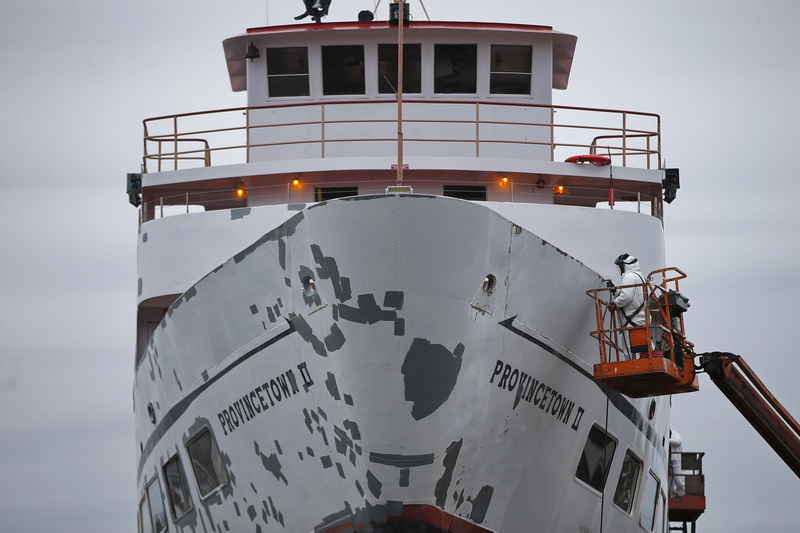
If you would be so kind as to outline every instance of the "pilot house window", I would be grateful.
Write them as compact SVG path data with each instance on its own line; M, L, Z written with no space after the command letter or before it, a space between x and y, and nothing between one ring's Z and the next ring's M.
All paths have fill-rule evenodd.
M353 95L365 93L364 50L363 46L355 45L351 46L322 46L323 82L323 95Z
M467 94L473 94L477 92L477 45L471 44L436 44L434 51L434 92L448 94L454 93Z
M309 89L308 50L304 47L290 47L288 48L268 48L266 52L267 61L269 97L307 96L310 94Z
M490 77L490 94L531 94L532 46L504 45L492 45L491 50Z
M378 86L380 94L396 94L398 87L397 79L398 63L398 45L386 44L379 44L378 49ZM403 93L421 93L421 44L403 44Z

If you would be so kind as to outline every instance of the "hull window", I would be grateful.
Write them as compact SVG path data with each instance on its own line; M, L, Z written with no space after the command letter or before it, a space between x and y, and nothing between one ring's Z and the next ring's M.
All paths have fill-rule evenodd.
M379 44L378 49L378 89L380 94L396 94L398 90L397 76L398 70L397 45L387 44ZM403 93L421 93L421 44L403 44Z
M175 519L179 519L192 510L192 502L182 464L178 455L174 455L164 466L164 475L167 487L172 513Z
M458 185L447 185L443 186L443 196L458 198L473 201L487 201L487 195L486 186Z
M472 44L466 45L444 44L436 44L434 52L434 92L440 94L475 94L477 90L477 45Z
M323 95L356 95L365 93L364 52L363 46L322 46L323 77Z
M288 48L270 48L266 50L267 62L269 97L310 96L309 85L308 56L307 47L290 47Z
M491 50L490 81L490 94L520 94L527 95L531 94L532 46L497 45L492 45Z
M642 509L640 519L640 524L646 531L652 531L656 520L656 509L658 502L659 481L651 471L646 480L644 488Z
M616 447L616 441L603 430L597 426L593 426L590 431L575 475L577 479L582 481L594 489L602 493L605 485Z
M140 530L144 533L160 533L167 530L166 514L159 481L157 476L150 483L147 487L145 497L140 504Z
M628 450L624 458L618 482L613 499L615 505L621 509L627 514L631 514L642 469L642 462L637 458Z
M223 485L227 484L228 478L224 465L215 440L208 429L204 428L188 445L187 448L191 461L201 498L204 498Z

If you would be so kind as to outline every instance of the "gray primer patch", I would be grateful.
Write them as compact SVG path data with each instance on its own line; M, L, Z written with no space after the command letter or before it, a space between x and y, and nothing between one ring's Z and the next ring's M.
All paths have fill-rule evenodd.
M143 280L142 278L138 278L138 291L137 296L141 296L142 295L143 285Z
M372 471L367 470L367 484L368 488L375 498L379 498L382 490L382 483L370 472Z
M258 452L261 457L263 466L268 471L278 480L282 480L284 484L288 486L288 481L281 471L282 467L280 462L276 454L272 454L268 457L263 454L263 453Z
M349 279L340 276L339 270L335 259L329 256L324 255L319 245L312 244L311 249L315 262L319 265L316 270L320 280L325 280L330 279L334 290L334 293L338 301L343 302L351 299L350 283Z
M472 510L469 516L469 519L480 525L484 520L493 495L493 487L486 485L481 488L481 489L476 497L472 501Z
M331 352L335 351L341 348L344 344L346 339L337 324L333 324L330 329L330 334L325 337L324 343L328 351Z
M434 493L436 500L436 506L443 509L444 507L452 480L452 477L463 442L463 438L458 441L454 442L447 448L443 462L445 470L442 476L437 482Z
M241 219L249 215L251 211L251 208L237 208L231 210L231 220Z
M420 420L436 411L449 397L456 383L461 366L464 346L460 343L452 353L442 345L434 344L425 339L415 338L404 360L401 370L404 376L405 390L405 400L413 403L411 414L415 420Z
M249 307L251 314L255 315L258 313L258 309L257 305L254 304Z
M330 394L334 400L339 401L341 397L340 396L338 388L334 374L327 372L327 378L325 382L327 388Z
M400 470L400 475L399 486L402 487L408 487L409 485L410 475L410 471L408 468L404 468Z

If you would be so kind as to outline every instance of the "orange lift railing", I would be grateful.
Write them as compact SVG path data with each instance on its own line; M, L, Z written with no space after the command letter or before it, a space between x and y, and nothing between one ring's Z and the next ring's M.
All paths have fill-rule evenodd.
M597 329L590 334L599 341L600 363L594 366L594 378L598 382L631 397L643 397L697 391L699 387L694 365L694 345L686 339L684 327L683 314L688 308L688 300L679 291L679 281L687 275L674 266L650 272L645 283L618 287L612 286L586 291L594 299L597 323ZM631 287L643 291L645 305L645 324L632 326L623 324L621 313L610 305L617 290Z

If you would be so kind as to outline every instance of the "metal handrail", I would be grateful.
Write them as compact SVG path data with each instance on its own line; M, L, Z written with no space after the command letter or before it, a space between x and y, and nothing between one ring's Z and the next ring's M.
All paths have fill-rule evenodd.
M144 120L144 145L143 164L146 173L148 162L156 160L158 171L164 170L164 166L172 166L168 170L183 168L182 162L202 160L204 166L212 166L211 154L241 150L246 153L241 162L250 162L250 153L254 148L301 144L320 144L320 157L326 157L325 147L326 143L359 142L383 142L394 141L395 137L340 138L334 139L326 136L327 126L335 124L391 124L395 119L330 119L327 107L352 104L367 105L394 103L393 99L368 101L317 102L274 106L244 107L173 115L152 118ZM547 146L550 152L550 160L555 160L556 148L571 148L596 153L599 139L620 140L613 145L602 146L614 156L621 156L622 166L627 166L629 157L645 158L645 168L652 168L651 158L656 157L656 169L660 163L660 118L657 114L605 109L513 103L424 100L408 100L406 104L467 105L474 104L474 115L455 119L406 118L405 123L430 124L475 125L473 138L446 138L423 136L416 138L406 133L404 142L413 143L470 143L475 145L475 157L481 157L480 144L498 143ZM295 126L319 126L319 136L309 139L254 143L251 132L261 129ZM307 120L254 124L251 115L254 111L287 109L302 107L319 107L318 120ZM549 122L538 122L487 120L480 108L513 107L548 110ZM549 140L537 141L515 138L481 138L484 125L542 128L549 129ZM555 122L559 111L598 115L603 118L619 119L622 125L616 126ZM215 128L190 128L182 124L188 120L198 118L214 120L216 116L243 114L242 124ZM592 140L588 143L557 141L557 133L582 131L594 132ZM655 122L652 129L632 129L628 127L629 115ZM212 145L208 137L241 133L241 139L234 141L222 139ZM190 141L206 143L203 149L181 149L179 144ZM630 139L646 139L645 147L630 146ZM155 129L166 130L158 133L150 133ZM656 146L650 147L654 138Z

